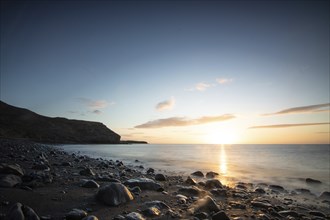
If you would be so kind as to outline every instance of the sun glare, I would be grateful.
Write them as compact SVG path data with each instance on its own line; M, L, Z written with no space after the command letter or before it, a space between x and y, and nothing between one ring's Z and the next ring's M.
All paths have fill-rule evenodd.
M205 137L205 142L209 143L210 144L234 144L237 140L237 134L230 130L221 130L215 132L215 131L208 133Z

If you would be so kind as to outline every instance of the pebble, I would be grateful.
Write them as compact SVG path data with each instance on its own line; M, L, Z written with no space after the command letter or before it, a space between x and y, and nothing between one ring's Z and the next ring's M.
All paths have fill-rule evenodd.
M124 184L130 187L134 187L137 186L141 188L139 189L146 190L157 190L162 187L157 183L152 180L153 179L145 178L136 178L134 179L130 179L124 182Z
M156 174L155 176L155 180L160 181L166 181L167 179L165 175L163 174Z
M125 219L128 220L145 220L145 219L140 213L134 212L130 212L132 213L127 214Z
M86 176L95 176L95 173L93 172L94 171L89 168L86 168L82 170L78 173L81 175Z
M87 216L82 219L83 220L98 220L98 218L96 216L92 215L88 216Z
M205 187L210 189L213 188L222 188L222 186L221 182L217 179L210 179L212 180L207 180L205 183Z
M66 220L80 220L87 216L87 212L83 211L85 210L78 209L74 209L72 210L66 214Z
M100 186L96 181L92 180L86 180L88 181L84 181L84 184L83 182L82 187L89 188L99 188Z
M185 182L186 183L189 185L197 185L197 183L194 179L189 176L188 176Z

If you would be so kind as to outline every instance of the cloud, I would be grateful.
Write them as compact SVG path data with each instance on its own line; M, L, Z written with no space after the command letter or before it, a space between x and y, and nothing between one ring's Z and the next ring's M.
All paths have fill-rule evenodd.
M78 100L91 109L100 109L105 108L109 105L113 105L114 103L112 102L110 103L105 100L94 100L86 98L78 98Z
M286 109L282 110L278 112L265 114L261 115L264 116L278 115L285 114L292 114L309 113L313 113L318 112L329 111L329 109L322 109L330 106L330 103L324 103L326 104L311 105L307 106L303 106Z
M174 117L150 121L140 125L135 126L135 128L158 128L174 126L187 126L204 124L214 122L219 122L228 120L236 118L235 117L235 116L231 114L224 114L226 115L212 116L205 116L194 119L189 119L185 117Z
M232 82L233 80L234 79L222 78L217 78L216 81L220 84L227 84Z
M103 112L99 110L95 110L93 111L92 112L92 113L97 114L101 114Z
M166 100L157 104L156 106L156 110L159 111L169 110L173 109L173 108L175 104L175 100L172 96L172 98L168 100Z
M291 127L308 126L325 125L329 125L330 123L330 122L325 122L327 123L309 123L293 124L279 124L271 125L255 126L250 127L247 129L256 129L273 128L284 128Z
M210 87L212 87L212 85L210 84L205 83L201 82L201 83L196 84L195 89L199 91L203 91Z

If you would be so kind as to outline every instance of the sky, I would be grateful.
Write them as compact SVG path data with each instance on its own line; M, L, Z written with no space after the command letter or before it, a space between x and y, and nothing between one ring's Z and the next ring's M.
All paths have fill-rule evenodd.
M8 104L29 109L45 116L95 121L101 122L117 133L125 140L144 140L150 143L261 144L326 144L330 143L329 46L329 1L293 1L1 1L1 62L0 99Z

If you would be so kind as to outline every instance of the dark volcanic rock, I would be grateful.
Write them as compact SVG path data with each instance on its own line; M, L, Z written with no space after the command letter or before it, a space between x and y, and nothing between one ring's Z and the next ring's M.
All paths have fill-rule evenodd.
M72 210L68 213L66 214L66 218L64 219L69 220L80 220L87 216L87 212L83 211L85 210L78 209L74 209Z
M9 188L13 187L21 183L22 182L21 177L11 174L6 174L8 175L0 175L0 187L4 187Z
M191 211L189 212L195 213L203 211L210 212L216 212L220 211L220 209L219 207L213 199L209 196L205 196L205 197L196 201L189 210Z
M0 166L0 174L13 174L19 176L23 176L24 174L24 172L22 168L17 164L9 164L1 163Z
M96 195L97 200L104 203L104 204L112 206L117 206L123 203L124 203L128 202L134 198L130 191L122 184L120 183L111 183L101 188L100 188Z
M190 185L197 185L197 183L194 179L189 176L188 176L186 181L184 182Z
M196 171L191 174L192 175L200 177L204 177L204 174L200 171Z
M156 174L155 176L155 180L160 181L166 181L167 180L165 175L163 174Z
M81 186L87 188L99 188L100 186L98 183L93 180L87 180L86 182L85 180Z
M146 190L157 190L162 187L157 183L152 180L153 179L145 178L138 178L134 179L131 179L127 180L124 184L132 188L133 187L137 186L141 188L139 189Z
M230 219L226 214L225 212L221 211L220 211L216 213L212 216L212 220L230 220Z
M93 176L96 174L93 172L94 171L89 168L86 168L82 170L78 173L81 175L88 176Z
M33 140L41 142L64 143L120 143L120 136L108 128L104 124L97 122L93 122L78 120L71 120L63 118L54 118L42 116L26 109L15 107L0 101L0 137L11 138L20 138Z
M22 205L21 203L17 203L12 206L7 214L7 219L10 220L23 220L25 219L24 214L22 210Z

